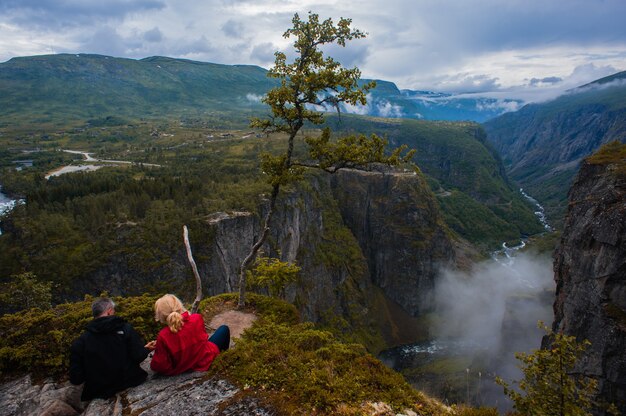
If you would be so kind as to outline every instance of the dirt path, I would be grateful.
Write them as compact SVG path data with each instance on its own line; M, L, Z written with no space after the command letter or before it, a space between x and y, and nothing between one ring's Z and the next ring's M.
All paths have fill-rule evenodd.
M220 325L228 325L230 330L231 338L239 338L244 331L251 326L257 318L255 314L232 310L227 310L214 316L208 324L210 333L214 332Z

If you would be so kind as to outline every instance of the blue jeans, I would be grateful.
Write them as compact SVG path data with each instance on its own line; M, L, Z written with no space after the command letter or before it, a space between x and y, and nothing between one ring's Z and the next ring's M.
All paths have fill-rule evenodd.
M222 351L228 350L230 342L230 331L228 325L222 325L207 339L217 345L221 353Z

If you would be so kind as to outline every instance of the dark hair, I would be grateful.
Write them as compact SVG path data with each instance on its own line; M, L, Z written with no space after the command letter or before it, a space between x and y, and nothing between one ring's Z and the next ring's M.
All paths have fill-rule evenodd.
M108 310L114 308L115 308L115 303L111 299L107 298L99 298L92 303L92 313L94 318L98 317Z

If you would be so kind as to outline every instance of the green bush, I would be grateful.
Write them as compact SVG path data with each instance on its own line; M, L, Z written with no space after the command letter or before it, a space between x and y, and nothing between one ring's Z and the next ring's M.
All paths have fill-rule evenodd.
M93 298L87 296L83 302L61 304L51 309L31 309L17 313L0 316L0 374L15 374L29 372L35 375L60 376L66 373L69 363L69 350L72 342L83 332L86 325L92 320L91 305ZM157 297L147 295L127 298L113 298L117 305L116 311L119 316L129 321L145 340L154 339L161 326L154 321L153 305Z
M214 364L212 371L233 379L245 389L249 388L266 393L272 403L284 414L359 414L348 409L359 409L365 402L385 402L396 410L412 409L422 414L439 414L440 409L419 392L411 388L401 376L383 365L379 360L367 353L361 344L344 344L337 341L331 333L314 329L313 324L299 324L293 325L261 319L260 323L253 326L237 343L237 347L228 351Z

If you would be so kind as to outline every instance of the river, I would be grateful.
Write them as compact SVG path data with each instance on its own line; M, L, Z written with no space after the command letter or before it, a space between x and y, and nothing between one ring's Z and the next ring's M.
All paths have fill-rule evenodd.
M20 203L20 200L13 200L3 193L2 192L2 187L0 184L0 218L1 220L2 216L10 211L14 208L16 204ZM0 228L0 235L2 234L2 230Z

